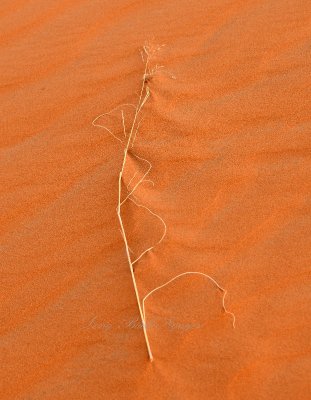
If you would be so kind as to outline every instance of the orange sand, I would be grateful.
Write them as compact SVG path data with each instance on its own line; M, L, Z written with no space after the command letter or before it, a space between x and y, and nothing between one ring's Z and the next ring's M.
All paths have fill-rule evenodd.
M311 3L306 0L123 1L77 0L2 0L0 8L1 102L1 225L0 281L1 287L0 400L195 399L232 400L307 399L311 392L306 373L310 364L308 288L307 283L310 265L310 82ZM137 264L136 274L141 296L180 272L191 270L210 274L228 290L227 305L237 316L237 327L233 331L230 318L221 312L221 293L200 277L181 279L148 300L149 333L156 362L149 363L142 331L137 321L138 311L116 214L118 174L123 156L120 146L103 130L90 125L94 117L122 103L136 101L143 66L138 50L147 39L166 45L155 60L168 71L157 74L150 83L151 98L146 105L135 151L154 165L150 177L156 185L144 184L136 196L165 219L169 231L164 241ZM133 250L137 253L158 239L161 225L129 203L123 211ZM112 117L106 122L119 133L120 121ZM144 166L135 162L134 166L142 171Z

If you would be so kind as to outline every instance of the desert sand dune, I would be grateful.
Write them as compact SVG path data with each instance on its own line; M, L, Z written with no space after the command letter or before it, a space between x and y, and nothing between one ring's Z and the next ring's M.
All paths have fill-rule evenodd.
M310 146L311 119L310 67L311 3L305 0L233 1L88 1L87 0L1 1L0 16L1 177L0 306L0 400L195 399L231 400L308 399L309 395L310 346L309 279L310 269ZM141 297L183 271L199 271L213 277L227 290L226 305L236 315L236 328L221 309L222 294L208 281L196 275L180 279L147 299L148 331L155 361L149 361L117 215L118 177L123 157L122 146L104 129L91 125L95 117L125 103L136 103L144 67L139 51L145 43L164 45L152 61L163 67L148 80L150 96L142 112L143 118L135 141L135 153L153 164L147 181L135 192L136 200L160 215L168 226L165 238L135 264L135 274ZM162 233L162 225L143 209L128 201L122 211L132 252L137 255L158 241ZM124 184L133 187L148 165L130 154ZM119 137L123 135L122 121L117 114L105 116L102 122ZM128 125L134 110L125 109L125 120Z

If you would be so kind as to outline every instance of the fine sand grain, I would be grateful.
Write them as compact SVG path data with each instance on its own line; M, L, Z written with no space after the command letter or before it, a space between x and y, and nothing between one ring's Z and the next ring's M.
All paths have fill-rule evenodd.
M155 400L307 400L311 391L308 377L310 369L310 288L311 90L311 4L308 0L123 1L83 0L2 0L0 7L0 100L1 113L0 160L1 181L0 204L0 400ZM163 232L163 223L137 204L142 204L164 219L167 229L165 238L135 264L135 275L141 300L153 289L186 271L198 271L210 276L227 290L226 307L236 315L236 327L232 330L232 319L221 311L222 293L198 274L180 278L148 297L145 305L154 362L150 364L116 209L118 201L118 177L124 154L120 143L106 130L91 125L95 117L106 112L103 124L120 138L129 129L134 107L115 108L122 104L137 104L143 64L138 50L147 42L166 45L155 55L158 70L148 81L150 93L135 140L135 152L141 159L130 156L124 183L131 190L146 171L151 161L152 169L132 200L124 203L122 214L131 252L138 255L158 242Z

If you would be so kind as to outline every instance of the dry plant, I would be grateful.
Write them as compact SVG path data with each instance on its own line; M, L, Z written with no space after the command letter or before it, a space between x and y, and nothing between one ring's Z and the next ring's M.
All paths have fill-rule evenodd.
M134 145L142 119L140 116L143 108L150 96L150 90L148 84L152 77L164 66L157 66L151 67L150 62L153 56L162 46L158 46L144 45L141 54L144 67L141 86L137 103L136 105L128 103L118 106L106 113L101 114L94 119L92 124L102 128L109 132L114 138L122 144L124 154L118 180L118 201L116 209L117 214L131 276L141 320L145 340L150 361L153 361L153 354L151 348L147 330L145 306L145 302L151 295L180 278L187 275L198 275L208 279L223 293L222 300L222 307L225 313L230 314L233 320L233 327L235 327L235 315L227 310L225 303L225 299L227 291L217 283L215 279L205 273L193 271L187 271L172 278L163 284L155 288L148 293L141 302L134 271L134 266L144 255L152 250L159 244L160 244L166 235L167 227L165 222L162 217L147 207L137 201L134 193L142 183L148 181L154 184L153 182L146 178L152 168L152 164L147 160L133 153L132 149ZM163 226L163 232L158 242L152 246L144 250L139 256L133 257L133 252L129 246L128 240L122 217L122 207L126 201L130 201L135 205L144 209L161 222ZM137 182L131 190L130 186L137 174L137 172L133 175L126 188L128 192L122 197L122 186L126 164L129 154L142 162L147 164L147 170ZM104 125L98 122L100 118L111 114L120 109L123 129L123 138L119 137ZM134 115L128 133L126 129L124 107L132 107L134 111ZM175 77L171 75L171 78L175 79Z

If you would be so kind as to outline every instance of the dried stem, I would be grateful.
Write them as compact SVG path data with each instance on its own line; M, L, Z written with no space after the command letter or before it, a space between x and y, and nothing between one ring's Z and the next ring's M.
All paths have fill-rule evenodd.
M152 77L163 66L157 66L151 69L149 67L150 56L159 49L151 50L148 46L144 46L141 54L144 65L144 70L140 92L138 101L136 106L132 104L124 104L115 108L108 113L104 113L98 116L93 120L92 125L103 128L110 133L113 137L124 145L124 155L118 181L118 203L116 209L120 227L120 231L123 239L127 258L140 316L147 349L150 361L153 361L153 357L147 331L146 323L145 302L152 294L168 285L180 277L187 275L201 275L213 282L216 287L223 292L222 305L224 312L231 315L233 319L233 327L235 327L235 315L227 310L225 303L225 298L227 291L223 288L210 276L201 272L193 272L189 271L179 274L160 286L153 289L144 297L141 303L134 271L134 265L147 253L153 249L162 242L166 234L167 228L165 221L159 215L152 211L147 207L137 202L134 193L141 184L146 181L153 183L152 181L145 179L152 167L151 163L147 160L133 153L131 154L139 160L146 162L148 165L148 169L130 191L130 186L137 174L137 170L127 185L128 192L122 201L122 188L123 176L130 147L133 147L142 118L138 121L138 116L150 96L150 92L147 83ZM129 246L126 233L123 222L121 208L128 199L138 207L142 207L155 217L160 220L163 225L163 233L159 241L154 245L146 249L137 257L133 261L131 255L133 252ZM114 134L109 128L96 122L102 117L109 115L119 109L121 110L121 114L124 138L122 139ZM129 106L135 109L134 115L129 133L126 132L125 117L122 107Z
M220 286L215 279L214 279L210 276L206 274L201 272L196 272L188 271L183 273L179 274L163 284L155 288L148 293L143 299L142 306L144 319L146 322L145 306L145 302L149 296L153 294L155 292L163 288L179 278L186 275L199 275L204 277L208 279L223 293L222 302L222 307L225 313L231 315L233 328L235 328L235 320L236 320L235 316L232 312L228 311L225 305L225 299L227 292L227 290Z
M145 89L145 76L147 71L149 58L147 53L144 72L141 89L133 120L125 149L124 150L124 155L121 170L119 174L118 189L118 199L117 214L126 251L127 258L131 274L132 281L140 314L144 335L145 340L150 361L153 361L153 357L149 341L145 322L143 314L138 290L135 276L134 271L133 263L131 259L130 251L124 226L122 218L121 209L121 205L124 202L121 202L122 190L122 180L127 158L129 148L134 130L137 117L142 108L142 107L146 100L149 96L149 90L143 98L143 96ZM125 126L124 129L125 132Z

